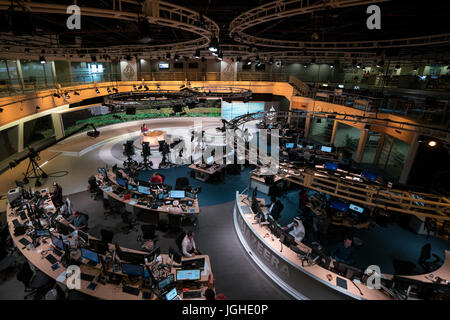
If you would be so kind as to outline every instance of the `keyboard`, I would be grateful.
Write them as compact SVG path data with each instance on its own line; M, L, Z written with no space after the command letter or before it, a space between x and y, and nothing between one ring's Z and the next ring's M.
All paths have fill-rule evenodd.
M140 291L140 289L135 287L127 286L123 286L123 292L137 296L139 295Z
M28 246L31 242L26 239L27 238L23 238L20 240L18 241L25 246Z
M58 262L58 260L51 254L49 254L45 257L52 265Z
M59 255L59 257L63 255L63 254L64 253L59 250L55 248L53 249L53 253L55 253L58 257Z
M87 281L90 282L94 280L95 278L95 276L83 273L81 273L81 280Z
M183 299L192 299L201 298L202 294L201 295L201 291L185 291L187 292L183 292Z

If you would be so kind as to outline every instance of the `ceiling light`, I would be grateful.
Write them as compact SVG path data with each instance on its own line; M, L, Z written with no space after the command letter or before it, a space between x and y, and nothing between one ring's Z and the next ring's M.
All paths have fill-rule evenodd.
M97 95L98 94L100 94L100 92L98 88L96 90Z
M43 64L47 63L46 62L46 60L44 56L40 56L39 60L40 58L40 63Z
M198 48L195 52L194 57L197 59L201 58L200 57L200 51Z
M218 39L216 37L212 37L210 42L209 49L210 52L217 52L218 50Z
M436 147L437 146L437 142L433 140L432 140L428 142L428 146L431 147Z

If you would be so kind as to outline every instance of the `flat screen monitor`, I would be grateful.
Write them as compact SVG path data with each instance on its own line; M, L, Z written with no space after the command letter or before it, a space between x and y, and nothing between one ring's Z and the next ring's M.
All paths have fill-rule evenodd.
M127 186L127 181L125 179L118 177L116 177L116 183L120 186L126 188Z
M176 199L180 199L185 198L185 191L183 190L171 190L170 193L170 198Z
M169 63L159 63L158 65L159 69L169 69Z
M364 212L364 208L357 206L353 204L350 204L349 207L349 209L355 211L359 213L363 213Z
M108 243L101 240L91 239L89 239L89 248L96 252L103 255L107 252L109 247Z
M294 143L286 143L285 145L286 149L290 149L294 148Z
M338 168L338 164L336 163L330 162L326 162L324 166L325 169L332 170L337 170Z
M89 250L85 248L81 248L81 257L93 262L97 263L99 262L99 258L97 253L93 251Z
M205 163L209 165L212 164L214 161L214 157L212 156L210 157L205 160L207 162Z
M137 186L130 184L128 184L128 190L135 191L137 191Z
M321 149L322 152L328 152L328 153L332 152L332 147L324 146L322 146Z
M201 278L201 270L188 270L180 269L182 270L177 270L176 275L176 280L179 281L188 280L193 281L200 280Z
M171 273L168 277L158 282L158 287L160 290L164 288L174 282L174 275L172 274Z
M98 168L98 173L100 173L105 179L107 178L107 174L105 168Z
M174 288L166 294L166 300L174 300L177 296L178 295L177 292L176 288Z
M51 235L51 240L53 245L56 247L61 250L64 250L64 246L63 241L59 238L53 235Z
M343 212L348 212L348 210L349 206L346 204L342 202L338 201L330 201L330 207L336 210Z
M139 185L138 188L138 192L143 194L150 195L151 193L151 188L146 186Z
M297 144L297 148L298 148L302 149L303 147L303 145L299 144Z
M50 237L50 233L49 230L45 229L38 229L34 230L36 231L36 236L39 237Z
M144 267L141 265L126 263L122 262L121 265L123 275L124 274L134 276L144 276Z
M312 150L314 147L315 146L309 145L308 144L307 149L308 149Z
M362 176L368 179L375 181L377 180L377 175L371 172L363 170L365 171L362 172Z

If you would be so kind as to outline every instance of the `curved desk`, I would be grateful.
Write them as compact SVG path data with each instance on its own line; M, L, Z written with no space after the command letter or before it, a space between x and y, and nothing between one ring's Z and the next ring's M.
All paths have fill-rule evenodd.
M31 249L30 245L25 246L19 241L25 238L32 243L32 238L26 234L19 236L14 236L14 229L13 220L17 219L21 224L24 223L20 216L15 214L10 205L8 203L7 216L7 221L10 233L14 243L28 261L51 278L67 286L66 280L57 279L66 269L61 262L61 258L54 254L52 255L58 260L59 268L52 271L52 265L45 257L53 252L53 248L51 244L50 238L40 237L40 245L36 248ZM142 292L151 290L141 289L138 296L123 292L120 284L107 283L103 285L96 281L98 276L102 273L101 264L97 264L97 266L92 266L85 264L80 265L81 272L94 276L97 286L94 291L87 288L91 281L81 280L81 288L76 290L99 299L114 300L143 300ZM201 301L204 299L203 294L207 287L208 280L209 276L212 272L209 256L203 255L193 259L205 257L205 269L202 273L200 282L203 284ZM170 258L165 254L161 254L162 261L160 263L171 264ZM131 283L126 285L137 287L141 287L143 282L141 278L137 283ZM120 248L124 251L146 254L146 252L130 249ZM80 250L76 253L71 253L71 257L76 260L80 257ZM47 200L44 205L55 208L50 200ZM158 300L157 294L152 293L150 300ZM120 272L114 272L111 266L107 271L113 273L124 275ZM172 267L169 272L175 275L177 268ZM98 239L88 235L89 239ZM114 244L110 244L110 249L114 248ZM63 220L61 222L68 224L67 221ZM183 261L190 260L183 257ZM191 299L195 301L201 299Z
M336 277L343 278L343 277L316 264L311 266L302 266L302 263L295 252L280 243L278 239L267 236L270 232L267 227L256 224L252 212L245 214L248 209L244 211L243 206L249 206L249 201L246 195L240 195L237 191L234 212L234 219L235 229L241 243L254 261L271 279L291 295L297 299L315 299L319 300L328 299L354 299L385 300L391 297L378 290L373 290L361 283L357 284L363 294L362 296L358 289L347 278L347 290L336 285ZM329 281L327 278L327 275L331 275L333 280Z

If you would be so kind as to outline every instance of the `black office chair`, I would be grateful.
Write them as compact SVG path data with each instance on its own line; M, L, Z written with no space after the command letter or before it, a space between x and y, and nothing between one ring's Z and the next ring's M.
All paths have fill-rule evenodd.
M54 285L55 281L44 273L38 270L34 273L29 266L28 262L24 262L17 274L17 280L23 283L25 287L25 292L30 292L23 299L27 299L32 296L36 299L42 298Z
M157 226L156 225L148 224L144 224L146 225L141 225L142 237L142 239L147 240L152 240L156 239L156 230Z
M101 237L102 241L109 243L112 243L113 241L114 233L111 231L105 229L101 229L100 234L101 232Z
M435 270L439 268L443 261L440 257L435 254L431 254L431 244L427 243L429 244L424 245L421 250L421 254L418 260L418 263L427 273ZM430 260L430 259L433 255L434 259L435 260L431 261Z
M168 214L168 220L169 232L172 233L177 233L181 230L182 220L183 216L179 214Z
M137 224L136 219L136 218L133 213L125 211L121 214L122 220L125 224L125 225L126 226L122 227L122 231L126 234L128 234L132 231L138 231L136 227Z
M177 236L175 240L176 245L180 252L181 254L182 252L182 242L186 235L187 234L183 231L181 231Z
M103 195L103 192L99 186L98 187L97 180L96 181L95 177L90 177L88 180L89 187L89 191L94 199L95 200L96 200Z
M176 179L176 184L175 189L177 190L181 190L190 191L191 189L189 181L190 180L186 177L180 177Z
M88 232L89 228L89 216L87 214L81 213L81 215L83 215L86 219L86 227L83 229L81 229L85 232Z

